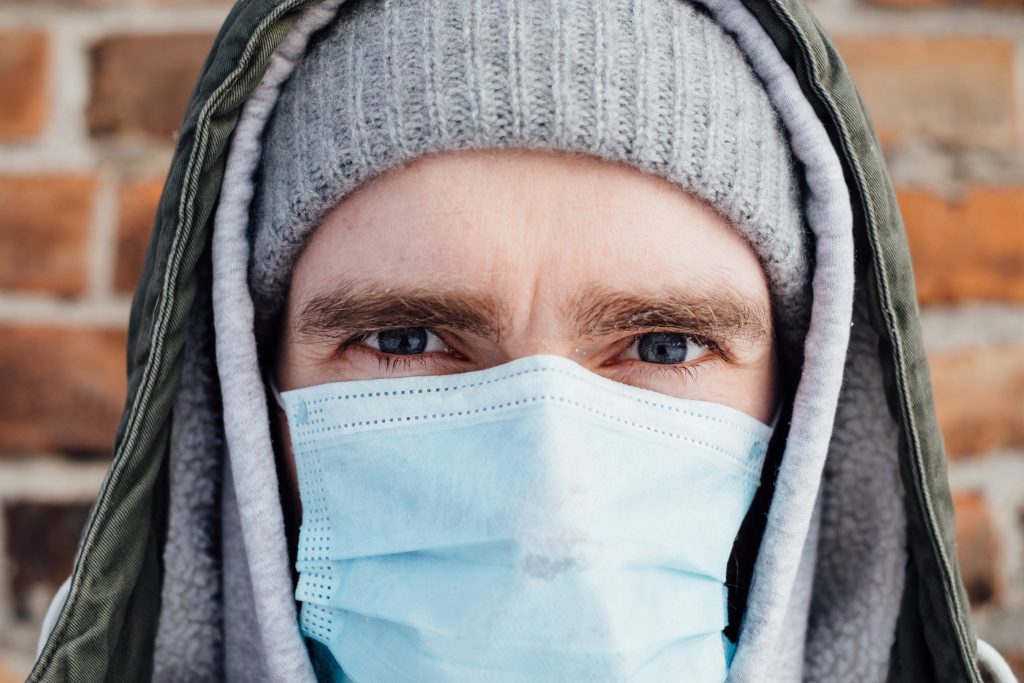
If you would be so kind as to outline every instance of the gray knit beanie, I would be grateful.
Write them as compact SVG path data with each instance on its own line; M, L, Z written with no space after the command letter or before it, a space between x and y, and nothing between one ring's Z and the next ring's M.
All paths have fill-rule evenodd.
M259 325L281 311L294 264L311 233L333 207L366 181L427 153L456 149L513 147L576 152L625 163L668 180L709 203L751 243L766 273L780 335L801 339L808 315L808 253L793 158L776 114L762 86L732 38L701 9L683 0L346 0L337 18L318 34L283 89L266 130L252 218L253 241L250 280Z

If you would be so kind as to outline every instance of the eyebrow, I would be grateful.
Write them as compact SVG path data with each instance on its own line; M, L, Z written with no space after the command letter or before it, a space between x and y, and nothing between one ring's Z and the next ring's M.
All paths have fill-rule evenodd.
M416 326L443 327L461 330L499 341L510 326L510 316L504 306L489 296L472 291L455 289L445 290L418 288L381 287L343 281L329 293L312 298L304 305L295 325L296 331L301 335L328 340L337 339L351 332Z
M666 327L682 329L688 332L711 339L741 338L753 342L767 341L772 333L771 313L767 303L754 302L726 285L707 282L700 288L678 288L652 293L624 292L594 285L581 289L567 312L580 336L596 336L614 332Z
M381 329L422 326L460 330L499 342L511 328L511 314L499 299L476 291L456 288L382 287L347 281L339 282L331 291L310 299L301 309L294 326L299 335L316 340L335 341L355 333ZM562 317L570 321L579 337L588 338L610 333L666 328L678 329L713 340L744 339L753 342L767 341L772 333L771 314L766 302L753 302L727 285L706 282L700 287L683 287L653 292L620 291L593 284L580 288L560 310Z

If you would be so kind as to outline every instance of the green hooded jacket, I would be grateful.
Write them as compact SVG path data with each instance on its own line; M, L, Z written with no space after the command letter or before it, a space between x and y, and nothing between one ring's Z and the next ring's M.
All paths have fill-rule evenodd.
M314 0L238 0L222 26L191 95L156 217L143 271L132 302L127 358L128 394L116 437L112 464L82 535L67 592L29 679L34 682L151 680L164 577L169 503L169 460L175 392L183 372L188 322L201 305L207 307L213 226L231 139L248 97L260 82L275 50ZM975 635L954 549L953 514L942 439L936 419L904 226L875 132L848 70L821 26L800 0L741 0L765 31L793 73L836 150L850 194L857 283L866 303L865 320L881 371L887 414L895 428L897 469L905 518L905 560L886 670L888 681L981 681Z

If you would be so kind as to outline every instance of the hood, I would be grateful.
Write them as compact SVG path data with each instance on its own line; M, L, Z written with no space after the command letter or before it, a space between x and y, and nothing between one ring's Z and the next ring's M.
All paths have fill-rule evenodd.
M29 681L179 680L314 681L310 660L298 630L280 501L253 328L253 304L246 285L248 247L245 224L261 132L281 85L301 58L310 34L334 18L341 0L240 0L224 21L188 106L130 315L128 359L129 388L112 464L84 530L63 604L59 606ZM875 132L845 65L821 27L800 0L695 0L738 42L779 112L804 175L804 208L815 245L811 319L783 457L765 473L762 490L771 498L730 681L981 681L974 631L954 552L952 505L924 350L906 236Z

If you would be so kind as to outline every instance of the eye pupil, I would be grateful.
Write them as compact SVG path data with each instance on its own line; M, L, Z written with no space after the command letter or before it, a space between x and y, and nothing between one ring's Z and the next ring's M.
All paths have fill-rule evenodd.
M382 352L392 354L405 355L421 353L427 345L427 334L425 328L419 327L409 327L386 330L378 332L378 343Z
M637 353L641 360L654 363L667 364L679 363L686 360L687 354L688 340L686 336L680 333L662 332L654 332L642 335L639 340Z

